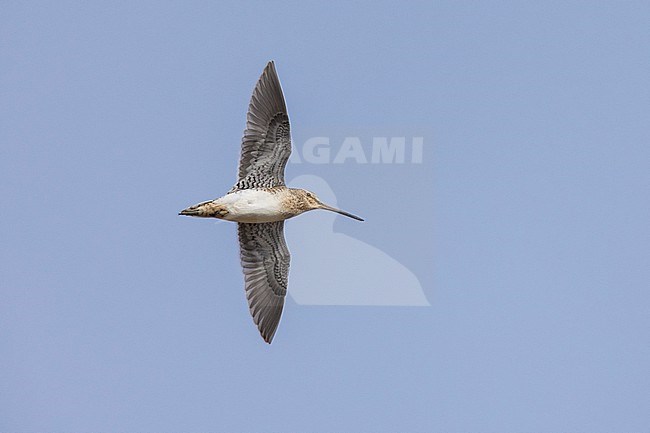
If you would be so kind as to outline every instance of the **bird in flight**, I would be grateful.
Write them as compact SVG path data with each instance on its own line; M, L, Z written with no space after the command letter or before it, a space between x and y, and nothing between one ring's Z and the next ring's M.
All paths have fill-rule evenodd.
M251 315L262 337L267 343L271 343L279 324L287 288L290 254L284 238L284 220L314 209L324 209L361 221L360 217L325 204L319 200L315 194L306 190L286 187L284 179L284 170L291 152L290 124L284 98L273 60L272 60L267 64L254 89L248 109L246 127L242 141L237 182L225 196L216 199L199 203L182 210L179 214L193 217L214 218L237 222L241 264L243 269L246 295Z

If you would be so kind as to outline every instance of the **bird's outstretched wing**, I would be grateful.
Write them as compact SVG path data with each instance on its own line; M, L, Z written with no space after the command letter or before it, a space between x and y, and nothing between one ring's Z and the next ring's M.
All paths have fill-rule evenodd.
M242 141L242 145L237 182L230 191L245 189L284 186L284 170L291 152L290 124L280 83L272 60L266 66L256 85L251 98L247 115L247 122Z
M251 315L263 338L267 343L271 343L280 320L287 288L287 283L290 259L290 255L283 234L284 221L268 223L238 223L238 230L240 249L240 255L245 281L245 289Z

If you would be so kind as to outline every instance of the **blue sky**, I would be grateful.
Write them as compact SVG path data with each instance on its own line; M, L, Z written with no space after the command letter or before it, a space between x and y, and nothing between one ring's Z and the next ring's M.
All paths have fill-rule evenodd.
M196 432L201 431L420 432L642 432L650 426L650 146L650 6L645 2L344 2L243 3L223 7L214 2L60 2L3 2L0 18L0 351L0 430L10 432ZM232 187L249 95L267 60L274 59L285 91L297 151L311 137L329 137L333 156L347 137L357 137L370 156L374 137L423 137L422 162L364 164L351 157L339 164L291 163L286 179L307 176L342 208L366 218L364 223L312 212L286 224L293 260L289 288L324 294L330 289L372 292L391 262L408 276L394 290L418 283L430 306L309 305L290 296L273 345L264 345L249 316L244 296L234 224L178 217L177 212L188 205L219 196Z

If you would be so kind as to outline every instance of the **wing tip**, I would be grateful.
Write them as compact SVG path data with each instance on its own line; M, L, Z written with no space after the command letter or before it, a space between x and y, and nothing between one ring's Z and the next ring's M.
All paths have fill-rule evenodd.
M284 96L279 81L279 77L276 69L274 60L270 60L267 64L262 73L259 80L266 76L268 80L276 82L283 100L284 100Z
M271 344L281 321L284 300L281 300L280 303L265 311L256 319L255 316L253 318L261 336L267 344Z
M271 344L273 340L278 327L279 321L275 324L274 328L272 325L271 329L268 329L261 325L261 323L257 325L259 331L261 336L266 343L270 345Z
M270 60L259 77L253 91L249 105L248 113L254 112L258 112L257 117L263 120L270 120L269 118L280 112L287 114L286 104L281 84L276 70L274 61ZM250 124L247 120L247 130Z
M274 73L277 75L275 64L274 60L270 60L266 65L263 71L262 76L263 76L268 73Z

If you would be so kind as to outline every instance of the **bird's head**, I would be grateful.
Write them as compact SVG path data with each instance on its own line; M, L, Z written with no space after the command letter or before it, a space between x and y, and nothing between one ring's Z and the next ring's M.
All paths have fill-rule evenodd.
M302 208L306 211L316 209L322 209L338 213L345 216L352 218L359 221L364 221L363 219L357 216L339 209L333 207L325 204L319 200L317 196L313 192L302 189L298 189L297 191L300 198L300 204Z

